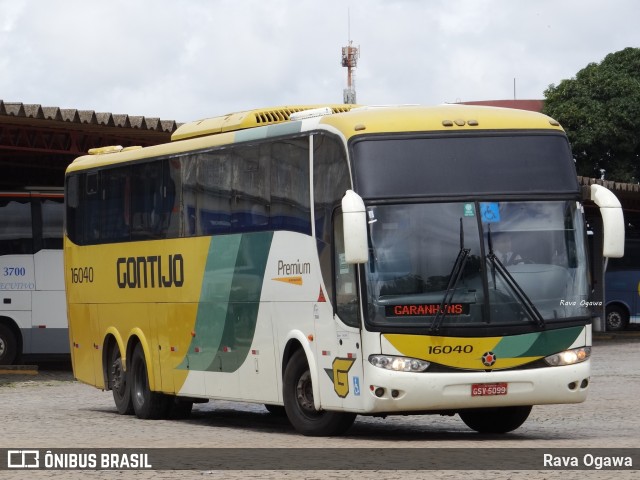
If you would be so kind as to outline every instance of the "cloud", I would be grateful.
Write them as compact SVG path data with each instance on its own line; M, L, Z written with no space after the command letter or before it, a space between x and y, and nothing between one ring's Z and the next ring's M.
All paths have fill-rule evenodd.
M330 102L340 103L346 83L346 70L340 66L341 47L347 44L349 34L362 53L355 77L359 103L439 103L445 101L512 98L515 77L518 98L542 98L546 86L570 77L590 62L599 61L608 53L640 44L640 34L634 22L640 17L640 4L633 0L618 0L612 4L593 0L536 1L514 0L352 0L348 3L341 0L200 0L92 1L0 0L0 68L0 96L3 100L160 117L184 121L251 108L284 104Z

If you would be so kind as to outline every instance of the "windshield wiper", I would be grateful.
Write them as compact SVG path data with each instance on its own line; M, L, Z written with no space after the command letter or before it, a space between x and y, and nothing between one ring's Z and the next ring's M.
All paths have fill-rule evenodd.
M439 329L446 314L445 306L450 304L462 274L470 253L470 249L464 247L464 241L463 222L461 217L460 220L460 249L449 277L449 281L442 301L439 306L437 313L431 326L429 331L437 332Z
M513 291L518 299L521 303L529 317L541 328L545 328L546 325L543 317L535 305L523 290L504 265L494 253L491 238L491 230L489 225L488 234L488 240L489 252L486 258L491 262L492 268L492 273L494 288L497 288L495 278L496 269L503 278L508 287Z

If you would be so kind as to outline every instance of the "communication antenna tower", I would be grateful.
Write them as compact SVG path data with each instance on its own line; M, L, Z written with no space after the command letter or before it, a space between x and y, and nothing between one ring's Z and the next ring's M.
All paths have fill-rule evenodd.
M342 48L342 66L347 68L347 87L343 91L343 99L345 104L356 104L355 75L354 70L357 66L358 59L360 55L360 47L354 47L350 35L350 15L348 16L349 24L348 31L349 37L348 46Z

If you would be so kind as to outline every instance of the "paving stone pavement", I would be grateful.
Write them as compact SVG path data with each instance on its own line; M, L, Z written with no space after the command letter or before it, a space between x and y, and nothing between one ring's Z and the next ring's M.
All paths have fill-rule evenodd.
M299 436L285 420L268 414L262 405L217 401L196 405L191 419L146 421L117 414L110 393L76 382L68 369L40 370L38 375L0 375L1 429L0 448L204 448L297 448L301 447L360 448L457 448L473 450L479 448L583 448L596 450L602 448L640 448L640 417L638 413L640 393L640 337L618 338L597 341L594 345L590 396L584 404L575 405L535 406L528 421L515 432L505 435L480 435L468 429L458 417L415 416L379 418L359 417L352 429L343 437L317 438ZM0 479L54 478L137 479L159 478L202 479L234 478L339 479L349 478L372 479L400 478L413 479L490 478L494 480L520 479L618 479L637 478L637 471L589 470L575 471L502 471L497 464L495 471L284 471L262 470L227 471L0 471Z

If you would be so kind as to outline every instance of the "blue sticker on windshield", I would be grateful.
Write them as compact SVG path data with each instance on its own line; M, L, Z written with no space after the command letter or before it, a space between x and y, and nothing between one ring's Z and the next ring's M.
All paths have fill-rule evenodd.
M499 203L493 202L481 202L480 205L481 214L482 222L487 223L491 223L500 222L500 216Z

